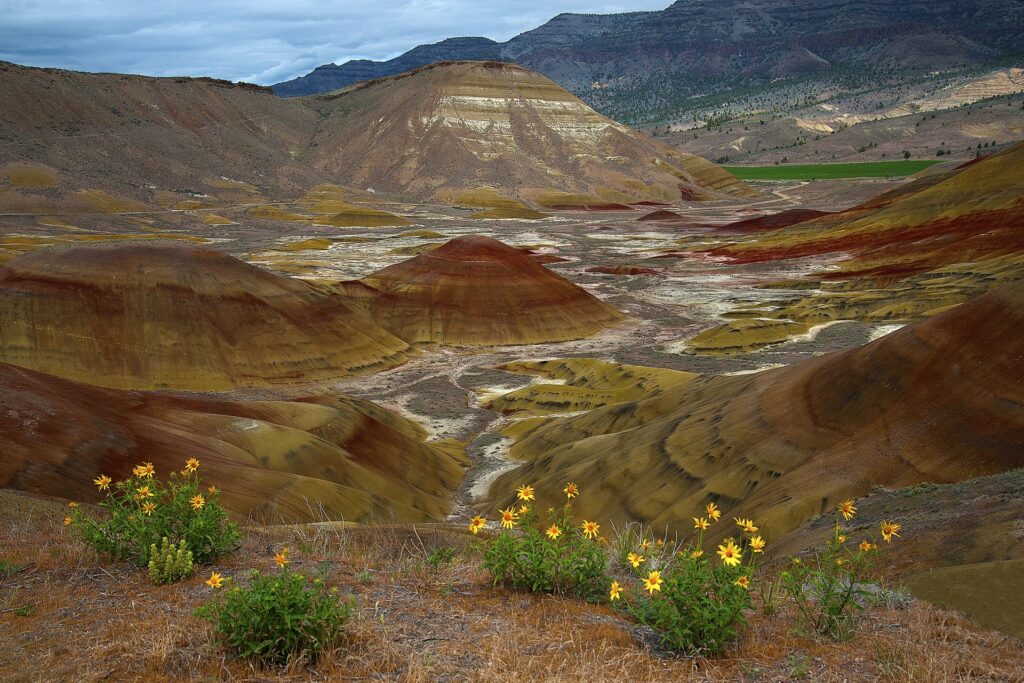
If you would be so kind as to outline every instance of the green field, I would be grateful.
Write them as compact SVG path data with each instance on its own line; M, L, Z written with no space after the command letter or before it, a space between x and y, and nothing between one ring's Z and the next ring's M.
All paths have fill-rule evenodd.
M726 170L743 180L812 180L869 177L899 177L912 175L941 161L939 160L899 160L894 161L818 164L784 164L768 166L725 166Z

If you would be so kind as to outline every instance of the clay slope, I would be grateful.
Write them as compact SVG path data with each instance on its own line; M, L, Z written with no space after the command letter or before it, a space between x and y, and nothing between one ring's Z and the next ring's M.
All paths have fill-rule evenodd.
M181 246L173 243L121 243L40 251L21 256L0 269L0 360L67 378L115 388L154 389L223 390L238 387L302 383L379 370L403 362L409 347L340 299L311 284L269 273L212 249Z
M545 190L591 194L612 202L711 198L722 193L752 197L753 192L729 173L708 161L678 152L593 111L579 99L541 75L518 66L494 62L440 63L397 76L304 100L323 116L314 144L333 153L316 158L317 168L353 186L404 193L420 200L484 186L500 188L518 199L536 201Z
M186 456L200 458L204 483L216 484L222 491L225 504L240 516L254 515L258 521L342 519L353 521L415 521L442 518L450 508L449 496L462 477L462 467L455 454L424 442L425 435L420 427L367 401L343 397L314 397L297 401L261 401L193 400L95 387L0 363L0 433L5 445L0 464L0 487L91 502L99 499L96 487L90 482L100 474L126 479L135 463L153 462L161 479L180 469Z
M850 209L752 238L747 241L717 249L713 253L730 256L742 262L773 260L834 252L847 252L853 257L834 277L861 275L905 276L954 263L1023 252L1024 245L1024 142L1004 152L958 168L944 175L923 178Z
M491 238L480 236L461 236L440 247L370 275L361 282L372 289L369 311L378 324L409 343L426 342L458 346L523 344L562 341L587 337L622 321L624 316L589 293L541 265L529 255Z
M1015 283L931 319L900 330L867 345L753 375L700 377L685 385L667 388L647 398L598 408L582 415L548 421L528 432L511 450L525 465L497 480L491 492L503 503L514 486L532 482L542 493L557 494L566 481L577 481L588 494L580 499L581 512L589 518L643 521L689 533L691 516L708 500L716 500L731 515L755 517L770 538L775 538L845 498L865 494L875 485L904 486L921 482L953 482L1024 466L1024 352L1019 331L1024 328L1024 285ZM730 533L724 524L717 533Z

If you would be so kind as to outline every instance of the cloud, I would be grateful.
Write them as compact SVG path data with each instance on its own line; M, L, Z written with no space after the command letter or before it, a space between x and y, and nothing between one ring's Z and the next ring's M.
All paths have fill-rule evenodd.
M101 72L133 73L160 76L207 76L269 84L299 76L322 64L358 58L389 59L417 45L456 36L484 36L501 41L536 27L560 12L610 13L664 8L670 0L486 0L296 0L285 3L278 0L220 0L176 2L93 0L0 0L0 59L28 65Z

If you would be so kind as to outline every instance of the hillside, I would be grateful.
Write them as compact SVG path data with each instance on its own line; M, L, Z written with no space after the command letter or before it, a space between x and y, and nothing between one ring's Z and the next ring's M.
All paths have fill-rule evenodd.
M409 354L408 345L372 323L368 317L327 291L310 284L264 271L212 249L164 242L125 242L32 252L0 268L0 361L72 379L120 389L177 389L213 391L242 387L296 384L377 371L405 362Z
M409 343L424 342L458 346L488 346L561 341L586 337L622 322L626 317L576 285L549 270L530 256L491 238L479 236L467 236L454 239L440 247L372 274L361 281L372 290L368 311L378 324Z
M0 416L0 430L7 444L0 465L0 488L96 503L101 497L92 481L102 473L117 480L129 477L133 466L151 461L162 478L182 467L184 454L200 459L208 480L222 490L224 505L238 516L270 521L319 521L325 518L355 521L418 521L442 519L451 507L450 495L462 477L462 463L455 453L425 442L425 434L419 426L368 401L342 396L315 396L296 401L234 401L221 398L189 398L99 388L0 363L0 384L4 409Z
M319 131L314 141L317 148L335 151L315 161L316 168L351 185L427 199L457 190L488 186L498 188L516 198L547 206L593 202L671 201L678 199L710 198L720 193L752 197L754 193L725 171L702 159L679 153L597 113L575 97L546 78L520 67L492 62L445 63L303 101L320 113ZM561 197L555 193L586 193L591 199Z
M559 491L559 482L573 481L598 494L580 502L582 515L616 522L642 521L657 529L688 530L690 516L707 500L715 500L737 517L756 517L772 540L818 514L825 514L842 499L864 495L875 485L898 487L923 482L954 482L1023 466L1024 426L1019 408L1024 402L1019 378L1024 375L1018 330L1024 322L1024 284L1002 288L926 321L904 328L866 345L753 374L702 377L672 384L648 397L606 405L578 415L527 423L508 433L518 439L509 454L524 464L497 479L491 490L491 504L506 504L507 492L528 481L542 492ZM528 389L549 400L542 383ZM549 495L539 502L545 506L557 502Z
M598 114L547 79L520 67L475 63L450 64L329 96L284 100L259 87L204 79L160 78L28 68L0 62L0 93L9 104L0 110L0 213L15 216L96 216L157 214L168 223L231 223L219 212L243 212L250 217L344 226L383 224L377 210L390 199L375 192L403 192L409 199L439 201L454 192L487 186L502 195L540 201L549 193L584 193L584 201L602 203L716 197L721 192L750 197L752 190L712 163L670 148ZM322 184L343 185L348 208L320 218L283 209L282 203L294 203ZM400 224L403 218L387 217L387 224Z

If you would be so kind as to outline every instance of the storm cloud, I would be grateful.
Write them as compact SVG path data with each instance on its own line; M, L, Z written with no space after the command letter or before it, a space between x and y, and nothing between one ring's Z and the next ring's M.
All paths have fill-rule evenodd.
M157 76L206 76L268 84L299 76L322 64L358 58L389 59L419 44L435 42L452 36L484 36L501 41L540 25L559 12L607 13L665 8L670 0L395 0L288 1L232 0L177 2L89 0L0 0L0 59L21 64L100 72L136 73Z

